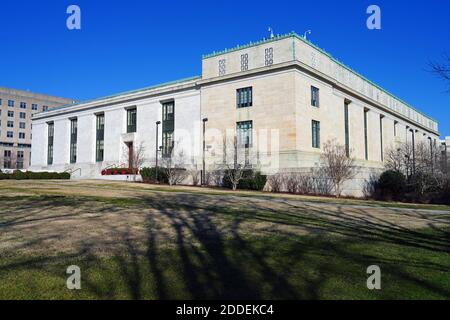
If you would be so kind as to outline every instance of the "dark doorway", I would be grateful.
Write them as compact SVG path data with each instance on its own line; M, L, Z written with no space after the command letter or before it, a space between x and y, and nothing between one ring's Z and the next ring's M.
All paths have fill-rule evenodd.
M128 167L130 170L133 169L133 148L133 142L129 142L127 143L128 151Z

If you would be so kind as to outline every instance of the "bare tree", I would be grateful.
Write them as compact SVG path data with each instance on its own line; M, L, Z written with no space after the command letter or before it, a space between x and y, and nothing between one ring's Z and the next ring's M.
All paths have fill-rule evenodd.
M443 155L431 141L422 141L418 140L413 146L412 142L404 142L400 144L395 148L392 148L387 151L387 155L385 167L388 169L395 170L402 173L406 176L409 185L419 197L425 195L426 193L436 191L443 188L447 180L446 173L441 164Z
M225 151L224 159L224 163L222 164L224 171L224 175L228 178L231 183L233 190L236 190L239 183L243 178L244 170L248 167L247 163L248 159L248 148L242 148L238 143L236 135L231 137L232 141L231 143L227 143L226 137L224 137L224 153Z
M338 144L336 140L334 139L326 142L323 147L323 152L321 155L321 169L328 178L332 181L335 194L336 197L340 197L342 190L342 186L345 181L351 179L355 174L355 168L354 159L351 157L347 157L346 152L346 148L344 145Z
M163 170L164 170L168 180L170 186L174 185L179 184L185 180L188 174L184 166L186 161L186 157L183 149L179 147L179 143L177 141L171 149L169 154L164 156L161 161L161 166Z
M409 176L413 172L414 156L414 149L411 143L400 143L393 147L388 148L385 150L385 154L384 158L385 162L385 168L391 170L401 172L405 174L405 176Z
M444 53L443 56L443 62L429 61L429 65L431 69L430 71L438 77L447 82L449 82L450 80L450 56L448 53ZM450 87L446 92L450 93Z

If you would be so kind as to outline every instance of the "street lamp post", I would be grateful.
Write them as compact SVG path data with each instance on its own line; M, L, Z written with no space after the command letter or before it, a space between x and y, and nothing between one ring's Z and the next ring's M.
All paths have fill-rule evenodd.
M411 129L410 131L412 135L412 166L412 174L414 175L416 170L416 166L415 149L415 134L414 130Z
M157 121L156 124L156 142L155 146L156 154L156 162L155 166L156 174L155 172L156 177L156 181L158 181L158 148L159 141L158 136L159 129L158 128L161 121Z
M205 153L206 149L205 140L205 131L206 123L208 120L208 118L204 118L202 119L203 123L203 146L202 163L202 169L201 184L204 185L205 183Z

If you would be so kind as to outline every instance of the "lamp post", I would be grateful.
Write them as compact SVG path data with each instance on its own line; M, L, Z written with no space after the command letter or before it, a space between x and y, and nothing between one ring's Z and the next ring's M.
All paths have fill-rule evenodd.
M204 185L205 183L205 153L206 149L205 140L205 131L206 123L208 120L208 118L204 118L202 119L203 123L203 146L202 163L202 175L201 184Z
M156 170L156 181L158 181L158 150L159 138L158 140L159 124L162 122L160 121L156 121L156 142L155 146L156 154L156 162L155 166Z
M416 169L415 166L415 159L416 161L415 156L415 131L411 129L410 131L412 136L412 158L413 156L412 163L413 161L412 166L413 164L412 170L412 174L415 174Z

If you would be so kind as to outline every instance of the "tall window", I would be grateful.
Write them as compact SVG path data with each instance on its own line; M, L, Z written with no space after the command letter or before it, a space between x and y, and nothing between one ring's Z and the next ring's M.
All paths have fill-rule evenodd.
M367 128L368 122L367 124L368 111L366 108L364 111L364 135L365 153L365 160L368 160L368 126Z
M70 122L70 134L71 132L70 139L70 163L76 163L77 159L77 119L71 119Z
M8 168L7 169L11 168L11 150L4 150L4 168Z
M17 169L23 169L24 155L24 151L17 151Z
M240 147L250 148L252 145L252 130L253 124L252 126L252 121L243 121L241 122L237 122L237 142Z
M43 109L44 113L46 111L48 111L48 106L45 106L44 104Z
M315 148L320 148L320 122L318 121L312 120L312 147Z
M7 116L10 117L14 117L14 111L8 111L8 112Z
M313 86L311 86L311 105L315 107L319 107L319 89Z
M24 112L20 112L20 115L19 115L21 119L25 119L26 117L26 113Z
M380 156L382 162L384 160L384 156L383 139L383 120L384 116L382 115L380 115L380 149L381 147L380 153L381 151Z
M136 108L130 108L132 109L127 109L127 133L131 133L136 132L137 115L137 111Z
M163 103L162 108L162 138L163 156L168 157L172 152L174 145L174 110L175 106L173 101L171 102Z
M100 114L96 116L96 161L99 162L103 161L104 157L104 122L105 124L104 114Z
M344 104L344 116L345 134L345 148L346 156L349 157L350 155L349 135L349 127L348 108L349 104L350 103L346 102Z
M25 103L27 102L20 102L20 108L22 109L26 109L27 104Z
M239 108L252 106L252 87L249 87L245 88L237 89L237 107Z
M19 132L19 139L25 139L25 133L23 132Z
M13 128L14 126L14 121L7 121L7 127L9 128Z
M38 108L37 104L32 104L32 110L37 110Z
M48 144L47 163L48 165L52 165L53 163L53 152L54 134L54 123L48 123Z
M8 100L8 107L14 107L14 100Z
M273 48L271 47L265 49L265 66L269 66L273 64Z
M247 71L248 69L248 54L242 54L241 57L241 71Z
M394 121L394 135L396 138L397 134L397 129L398 121Z

